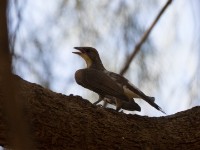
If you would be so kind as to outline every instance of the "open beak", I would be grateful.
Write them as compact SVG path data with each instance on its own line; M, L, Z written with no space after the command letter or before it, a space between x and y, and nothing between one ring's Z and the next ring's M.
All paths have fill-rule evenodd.
M71 52L78 55L82 57L85 61L87 65L87 66L91 66L92 62L91 58L87 55L87 53L85 49L85 47L75 47L73 48L79 51L77 52Z
M73 48L80 51L78 52L72 52L72 53L80 55L84 54L85 52L84 48L80 47L75 47Z

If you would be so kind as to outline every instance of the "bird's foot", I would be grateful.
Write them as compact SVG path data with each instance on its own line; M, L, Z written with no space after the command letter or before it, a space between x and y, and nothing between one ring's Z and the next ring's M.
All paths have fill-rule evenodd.
M95 106L102 107L104 106L100 104L99 104Z

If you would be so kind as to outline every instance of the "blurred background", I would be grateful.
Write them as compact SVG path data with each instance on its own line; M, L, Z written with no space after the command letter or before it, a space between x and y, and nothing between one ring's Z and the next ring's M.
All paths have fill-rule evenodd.
M36 0L10 0L8 13L9 17L9 31L11 42L11 49L13 57L13 67L14 73L31 82L37 83L56 92L62 93L67 95L71 94L78 95L93 102L97 100L96 94L76 84L74 77L75 71L86 66L85 62L79 57L71 53L74 46L91 46L96 48L99 52L105 67L114 72L119 73L127 59L142 36L166 2L166 0L117 0L113 1L105 0L83 0L50 0L46 1ZM137 55L124 76L145 93L150 96L155 96L157 104L165 110L168 115L196 106L200 104L200 23L200 0L174 0L164 13ZM151 116L158 116L162 115L161 113L142 100L139 99L135 101L141 106L142 111L136 114ZM130 114L136 112L126 112Z

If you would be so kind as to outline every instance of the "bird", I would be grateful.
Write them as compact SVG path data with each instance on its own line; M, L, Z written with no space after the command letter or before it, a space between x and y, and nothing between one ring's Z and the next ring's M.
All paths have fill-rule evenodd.
M75 72L75 79L77 83L78 84L98 94L99 95L99 99L93 104L96 104L103 100L104 100L104 98L110 99L110 103L115 103L116 107L116 111L119 111L122 107L127 108L133 111L133 110L137 111L141 111L141 109L139 105L134 101L134 98L138 98L142 99L151 105L151 106L165 114L166 114L162 109L162 108L155 103L155 98L146 95L138 88L127 79L121 75L107 70L104 66L101 60L98 52L95 48L91 47L75 47L73 48L79 51L73 52L71 52L80 56L85 60L87 67L83 69L80 69Z

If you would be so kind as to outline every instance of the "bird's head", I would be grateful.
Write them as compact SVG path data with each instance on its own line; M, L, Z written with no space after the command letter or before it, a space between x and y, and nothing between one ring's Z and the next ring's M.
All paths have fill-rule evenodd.
M86 62L88 68L93 67L91 66L99 67L103 66L98 53L96 49L91 47L75 47L73 48L80 51L78 52L74 52L72 53L77 54L83 58Z

